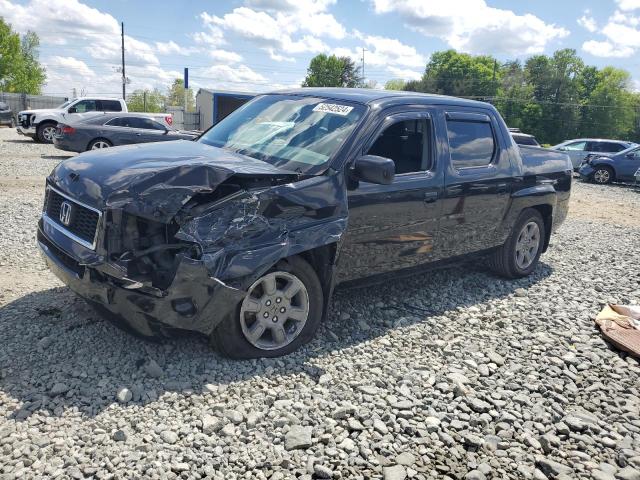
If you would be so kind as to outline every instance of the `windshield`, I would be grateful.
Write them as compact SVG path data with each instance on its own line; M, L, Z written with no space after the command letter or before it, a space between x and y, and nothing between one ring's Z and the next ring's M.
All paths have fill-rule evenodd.
M266 95L255 99L234 112L204 134L198 141L255 158L284 169L306 173L328 162L348 137L364 114L365 106L333 100L285 95Z
M57 107L57 109L63 109L69 105L73 100L69 100L65 102Z

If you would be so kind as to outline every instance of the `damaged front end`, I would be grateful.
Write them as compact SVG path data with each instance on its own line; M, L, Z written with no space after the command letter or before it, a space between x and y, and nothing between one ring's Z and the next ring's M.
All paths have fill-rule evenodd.
M275 265L280 259L337 243L346 229L346 192L340 175L331 174L301 178L295 173L283 171L265 171L261 166L252 170L251 165L235 168L224 160L216 165L192 162L188 165L169 164L131 173L126 183L118 171L111 181L102 180L100 197L88 199L97 182L74 168L73 162L63 162L51 176L43 216L39 224L38 241L50 268L73 290L99 308L116 315L143 335L156 335L170 327L210 334L222 319L235 312L249 285ZM73 231L84 207L99 211L93 238L85 220ZM66 226L60 216L61 203L68 203L76 215ZM335 260L325 258L324 270L330 270ZM331 273L326 271L321 275L330 285Z

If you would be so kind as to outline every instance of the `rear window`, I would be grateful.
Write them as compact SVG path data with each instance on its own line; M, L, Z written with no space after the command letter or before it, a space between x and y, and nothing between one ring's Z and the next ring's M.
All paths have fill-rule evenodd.
M114 112L118 112L122 111L121 103L119 101L115 100L103 100L101 101L102 107L101 111Z
M514 134L512 135L515 141L518 145L533 146L539 146L539 144L535 138L535 137L528 135L522 135Z
M490 123L486 122L463 121L459 120L448 120L447 125L452 165L456 168L462 168L479 167L489 165L493 160L495 149L495 142L492 128Z
M129 127L130 125L130 121L129 123L130 118L122 117L118 117L110 120L105 123L105 125L123 127Z

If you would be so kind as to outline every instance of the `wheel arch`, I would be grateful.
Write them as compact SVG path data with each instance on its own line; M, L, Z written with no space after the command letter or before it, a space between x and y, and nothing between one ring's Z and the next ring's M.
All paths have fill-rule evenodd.
M297 254L310 264L316 273L320 281L322 287L324 299L323 312L323 321L326 317L329 304L333 291L335 285L334 278L337 249L337 243L329 243Z
M612 176L611 181L615 181L617 177L617 173L614 165L613 162L612 162L606 161L608 162L600 162L594 165L592 163L593 172L591 176L593 180L593 175L594 175L598 168L605 168L609 170L611 172Z
M551 232L553 224L553 206L549 204L537 204L529 207L539 212L543 218L545 230L545 236L543 248L543 253L546 252L550 242Z

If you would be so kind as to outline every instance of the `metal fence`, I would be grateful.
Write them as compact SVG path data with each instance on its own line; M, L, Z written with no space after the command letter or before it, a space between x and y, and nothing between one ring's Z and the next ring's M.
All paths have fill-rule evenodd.
M200 130L200 124L201 126L200 117L200 112L186 112L182 114L184 115L183 126L184 130Z
M55 108L69 99L65 97L38 95L30 95L22 93L8 93L0 92L0 102L7 103L13 112L16 113L23 110L45 108Z

